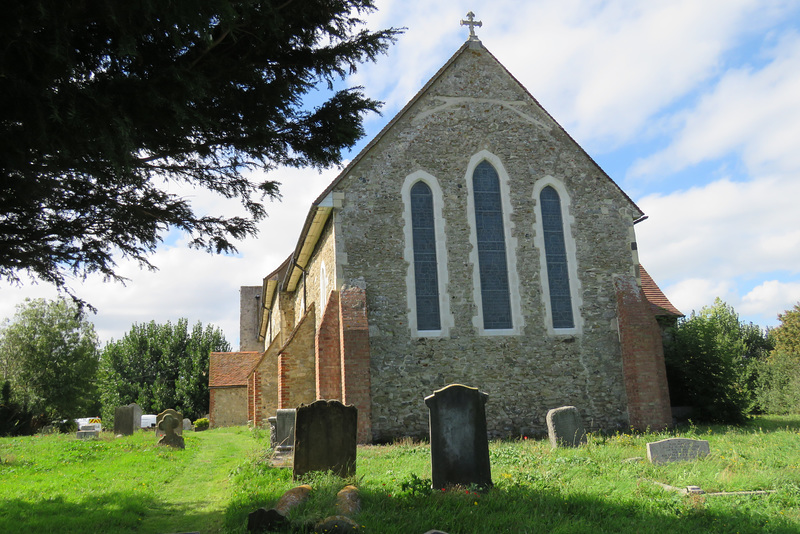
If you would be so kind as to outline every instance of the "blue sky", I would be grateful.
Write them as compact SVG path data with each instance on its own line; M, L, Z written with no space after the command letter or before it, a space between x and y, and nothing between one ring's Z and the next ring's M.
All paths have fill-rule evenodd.
M368 134L357 150L379 131L465 41L469 31L458 23L471 9L484 26L475 30L482 42L650 217L636 226L641 261L673 303L687 315L720 297L734 307L743 319L764 326L777 325L777 315L800 300L800 137L800 2L772 0L631 0L609 1L585 0L479 1L377 0L379 11L366 19L369 28L407 27L390 52L346 81L348 85L361 85L369 97L387 102L382 115L367 119ZM270 217L262 224L262 238L244 241L237 256L217 257L184 248L182 236L174 236L152 257L160 272L140 272L137 267L120 260L120 271L131 279L125 287L92 278L73 288L100 310L93 320L103 341L120 337L136 322L176 320L181 317L221 326L235 348L238 344L238 287L257 284L291 252L310 204L338 171L277 170L270 176L282 183L283 203L269 205ZM55 296L48 286L27 284L19 288L0 287L0 318L12 316L15 305L27 296ZM179 191L192 195L201 211L232 213L238 206L200 191Z

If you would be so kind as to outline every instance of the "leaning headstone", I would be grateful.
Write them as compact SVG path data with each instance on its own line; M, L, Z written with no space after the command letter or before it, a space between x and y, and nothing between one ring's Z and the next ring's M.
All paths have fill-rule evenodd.
M168 413L161 418L157 428L165 433L158 441L158 445L163 445L181 449L185 448L184 438L178 432L182 426L182 422L180 418Z
M156 436L163 436L165 433L161 430L161 426L160 424L162 420L166 415L170 415L175 418L181 423L183 419L183 415L179 412L173 409L166 409L157 415L156 420ZM182 423L174 431L180 436L182 436Z
M659 441L647 443L647 456L649 461L654 464L661 463L696 460L696 459L707 456L710 452L709 442L705 440L697 440L685 438L671 438Z
M115 408L114 425L114 435L131 435L141 428L142 411L141 407L135 403Z
M338 476L345 477L355 476L356 468L357 410L356 406L347 406L336 400L318 400L308 405L302 404L297 408L294 433L293 477L297 479L306 473L318 471L322 472L331 471Z
M586 434L584 426L578 410L573 406L564 406L562 407L549 410L546 417L549 439L552 447L555 448L564 446L569 447L576 447L583 443L586 443Z
M294 445L294 430L296 414L297 409L278 409L276 421L276 451L291 451Z
M492 486L485 407L488 395L475 388L454 384L436 391L424 400L429 409L432 476L432 485L436 490L455 485L488 487Z

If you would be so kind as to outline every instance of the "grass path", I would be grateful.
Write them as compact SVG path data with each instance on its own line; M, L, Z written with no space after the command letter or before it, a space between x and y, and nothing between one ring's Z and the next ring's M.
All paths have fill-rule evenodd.
M198 433L186 432L186 450L174 450L158 446L152 433L146 432L115 439L110 433L95 441L77 441L73 435L0 439L0 517L0 532L37 532L67 533L89 531L109 533L144 532L160 533L194 531L213 533L221 530L225 511L231 492L229 485L230 472L249 460L252 453L263 446L243 428L228 428Z

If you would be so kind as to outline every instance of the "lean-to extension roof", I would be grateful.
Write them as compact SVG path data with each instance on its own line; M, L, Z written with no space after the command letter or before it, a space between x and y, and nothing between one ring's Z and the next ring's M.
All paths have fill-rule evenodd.
M231 387L240 386L245 387L247 384L247 377L261 356L261 352L211 352L209 359L209 387Z
M643 266L639 265L640 276L641 280L642 290L651 307L653 314L657 316L667 316L682 317L685 315L677 309L667 298L647 272Z

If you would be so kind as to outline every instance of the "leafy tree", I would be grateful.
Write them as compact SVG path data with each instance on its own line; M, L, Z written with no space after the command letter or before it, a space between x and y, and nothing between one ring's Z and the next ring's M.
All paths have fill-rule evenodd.
M759 398L766 411L773 413L800 413L800 302L790 309L777 316L781 324L771 331L776 345L761 368Z
M175 323L158 324L153 321L146 324L134 324L131 329L121 340L111 342L102 350L99 377L103 418L112 421L115 407L135 402L140 405L145 413L158 413L167 408L175 408L187 417L195 419L209 412L208 370L209 354L214 351L229 351L230 347L221 330L210 325L205 327L199 322L189 331L187 320L182 318Z
M775 342L775 350L789 354L795 355L800 360L800 303L798 303L790 310L786 310L783 314L779 314L778 318L781 324L773 330L773 334Z
M92 323L87 321L81 309L73 302L60 297L56 300L28 299L17 307L16 313L11 321L6 321L0 333L0 358L5 364L4 376L13 386L14 396L33 411L39 424L57 419L70 419L82 416L98 408L95 384L98 365L98 341Z
M17 282L22 271L66 289L66 277L97 272L116 280L114 253L153 269L147 258L171 226L192 235L192 246L216 252L234 251L233 240L252 235L265 212L261 201L279 196L277 181L252 181L251 168L272 169L279 165L324 167L340 162L342 150L350 147L363 135L362 116L380 106L356 88L333 91L333 83L386 50L399 30L365 31L359 18L375 9L373 0L195 0L190 2L71 0L20 0L4 3L0 23L0 141L0 277ZM189 200L169 192L169 182L183 182L240 200L248 213L244 218L196 214ZM313 110L304 104L303 97L325 82L330 96Z
M665 357L672 404L693 406L694 418L701 421L738 423L744 420L746 414L757 408L756 388L759 364L767 355L772 346L768 334L756 325L742 323L733 308L717 298L713 306L703 308L700 312L680 321L665 345Z

